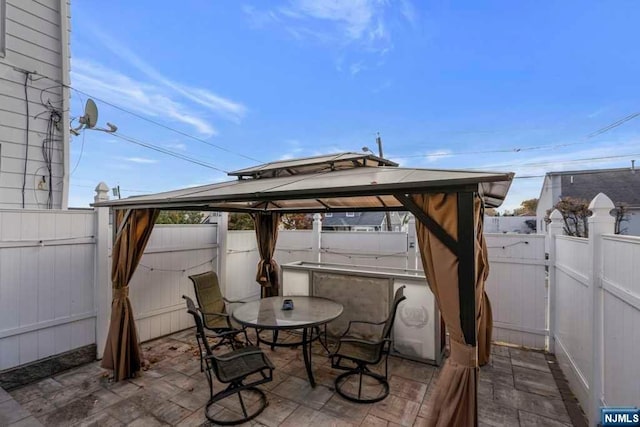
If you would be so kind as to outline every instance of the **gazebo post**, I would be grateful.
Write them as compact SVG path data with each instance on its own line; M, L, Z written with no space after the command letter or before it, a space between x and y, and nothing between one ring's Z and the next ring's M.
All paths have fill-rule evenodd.
M458 239L458 280L460 315L460 322L466 344L476 347L476 361L477 359L477 330L475 253L476 244L475 239L474 204L475 192L458 192L457 215ZM475 410L475 425L478 425L477 390L477 368L474 372L475 402L474 406Z

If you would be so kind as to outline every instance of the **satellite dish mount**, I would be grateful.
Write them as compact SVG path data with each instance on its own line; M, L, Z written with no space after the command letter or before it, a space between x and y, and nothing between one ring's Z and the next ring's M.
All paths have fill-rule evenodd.
M88 99L85 105L84 115L78 118L79 125L75 128L71 128L71 132L75 135L79 135L79 131L85 128L94 128L97 122L98 116L98 111L97 107L95 103L92 99Z

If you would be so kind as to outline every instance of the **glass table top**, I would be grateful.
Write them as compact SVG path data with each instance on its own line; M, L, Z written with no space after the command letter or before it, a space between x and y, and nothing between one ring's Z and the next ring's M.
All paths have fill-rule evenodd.
M234 309L232 316L238 323L248 326L270 329L294 329L314 326L326 323L340 316L344 310L342 304L324 298L303 296L278 296L245 303ZM292 299L294 308L291 310L282 310L284 299Z

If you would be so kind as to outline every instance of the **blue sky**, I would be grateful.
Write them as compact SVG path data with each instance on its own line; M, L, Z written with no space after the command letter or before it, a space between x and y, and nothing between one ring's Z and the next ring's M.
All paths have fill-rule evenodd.
M524 199L538 197L544 172L630 166L630 159L640 159L640 117L602 134L589 138L591 133L640 110L640 25L640 3L629 1L606 2L594 1L511 1L289 0L266 2L214 2L205 0L174 3L115 1L72 1L72 87L93 96L99 108L99 126L115 123L119 134L204 163L210 167L189 163L102 132L86 131L72 139L70 206L87 206L93 199L93 189L99 181L120 186L123 197L226 180L224 172L279 159L343 151L359 151L365 145L376 151L375 134L381 132L385 155L403 166L433 168L468 168L517 172L504 208L513 209ZM73 92L72 116L81 116L86 95Z

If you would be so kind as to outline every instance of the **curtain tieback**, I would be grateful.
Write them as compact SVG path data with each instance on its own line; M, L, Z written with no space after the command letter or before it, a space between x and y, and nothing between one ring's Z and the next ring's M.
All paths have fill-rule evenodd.
M450 342L451 349L450 356L451 360L457 364L465 367L474 368L478 366L477 353L477 347L472 346L452 340Z
M113 289L113 297L114 299L127 298L129 294L129 288L130 287L126 286L125 287L116 289Z

